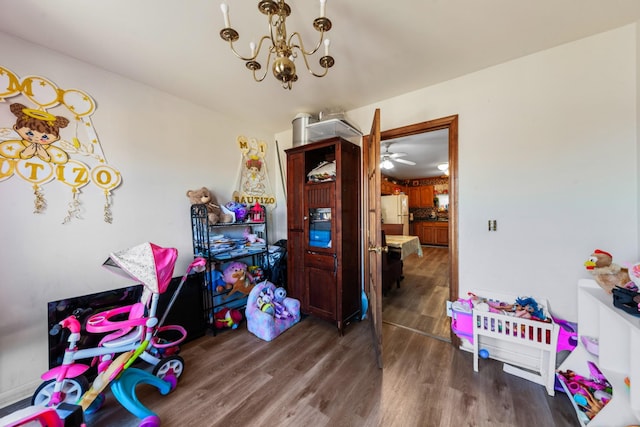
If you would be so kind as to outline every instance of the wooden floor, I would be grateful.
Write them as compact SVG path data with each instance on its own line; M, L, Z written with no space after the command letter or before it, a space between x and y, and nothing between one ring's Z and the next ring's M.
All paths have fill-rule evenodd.
M404 264L403 268L404 278L401 282L400 288L394 287L383 297L383 321L389 323L406 327L441 339L448 340L450 336L450 320L446 313L446 302L449 298L449 271L448 248L442 247L422 246L423 257L413 254L404 259Z
M479 373L473 373L471 354L457 349L447 343L388 324L383 324L384 370L377 369L373 352L369 320L349 325L341 338L334 325L308 317L269 344L248 333L245 324L214 337L207 336L185 345L181 354L186 360L185 370L176 390L165 397L146 384L137 388L140 401L159 415L163 426L314 426L383 426L387 427L436 426L579 426L568 398L562 393L550 398L543 387L503 372L501 364L492 360L481 360ZM105 406L86 420L89 426L137 426L139 420L130 414L108 394Z

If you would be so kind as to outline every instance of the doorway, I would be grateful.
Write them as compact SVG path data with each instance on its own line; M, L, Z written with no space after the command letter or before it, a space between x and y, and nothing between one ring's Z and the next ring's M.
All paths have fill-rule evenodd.
M419 277L427 270L427 274L442 274L448 281L448 301L457 301L459 291L458 272L458 220L457 216L458 200L458 115L441 118L380 132L381 140L384 146L384 141L414 135L446 129L448 134L449 192L449 221L448 238L449 242L448 249L442 248L423 248L423 258L419 258L415 255L411 255L416 259L407 259L407 275L411 275L411 280L406 280L406 287L418 283L426 277ZM386 321L383 303L383 322L413 329L413 326L405 326L400 318ZM443 333L432 334L431 331L418 329L417 332L447 340ZM455 345L460 345L457 336L449 329L449 340ZM438 310L446 319L446 312L445 307L436 307L432 309ZM442 265L445 258L447 265Z

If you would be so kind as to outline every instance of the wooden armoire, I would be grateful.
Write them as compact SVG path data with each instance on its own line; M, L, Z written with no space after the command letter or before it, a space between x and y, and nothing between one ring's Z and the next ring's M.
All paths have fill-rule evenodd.
M361 310L361 266L360 175L361 155L359 146L339 137L335 137L286 150L287 158L287 226L288 230L287 251L288 295L301 301L301 312L336 323L341 335L347 322L359 317ZM333 170L331 163L335 161L335 173L320 173L309 176L310 172L324 163L324 170Z

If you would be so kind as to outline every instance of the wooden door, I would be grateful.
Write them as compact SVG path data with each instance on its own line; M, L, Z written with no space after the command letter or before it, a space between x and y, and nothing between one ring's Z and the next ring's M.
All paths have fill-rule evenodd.
M372 330L373 344L379 368L383 369L382 338L382 296L381 253L381 221L380 194L380 172L379 168L380 150L380 110L376 108L370 134L363 140L363 169L366 174L364 197L365 224L363 236L363 246L366 252L364 274L364 284L369 300L369 309L368 313Z
M287 228L288 232L287 249L287 291L288 295L301 301L301 309L303 313L308 313L308 304L305 296L304 281L304 262L303 255L305 251L304 243L305 239L304 231L305 217L303 199L304 201L304 184L306 180L304 153L287 154L287 193L289 199L287 205Z

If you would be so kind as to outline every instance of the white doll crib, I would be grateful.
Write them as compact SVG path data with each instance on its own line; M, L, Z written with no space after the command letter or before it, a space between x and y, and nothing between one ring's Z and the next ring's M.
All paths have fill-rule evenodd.
M474 308L472 312L473 320L473 341L474 371L479 372L479 357L486 357L504 362L504 371L544 386L550 396L554 395L557 343L560 326L553 322L548 323L542 321L519 318L505 314L480 311ZM494 301L513 302L517 297L499 296L480 291L475 294ZM547 318L551 319L546 300L533 297L541 305Z

